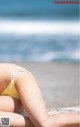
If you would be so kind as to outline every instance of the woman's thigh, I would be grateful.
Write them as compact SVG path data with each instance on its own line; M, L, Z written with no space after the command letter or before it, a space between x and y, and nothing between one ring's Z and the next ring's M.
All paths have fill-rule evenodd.
M20 112L21 106L22 106L20 101L9 96L0 96L0 111L11 112L16 112L16 113Z

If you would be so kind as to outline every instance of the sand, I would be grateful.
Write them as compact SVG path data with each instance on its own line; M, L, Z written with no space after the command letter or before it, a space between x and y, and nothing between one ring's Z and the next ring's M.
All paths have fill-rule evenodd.
M79 95L80 91L79 90L79 64L77 63L62 63L62 62L44 63L27 62L21 62L23 63L18 62L20 63L16 63L24 67L30 71L34 74L37 80L43 96L45 102L48 109L51 108L51 109L60 108L68 107L79 106L79 98L80 100Z

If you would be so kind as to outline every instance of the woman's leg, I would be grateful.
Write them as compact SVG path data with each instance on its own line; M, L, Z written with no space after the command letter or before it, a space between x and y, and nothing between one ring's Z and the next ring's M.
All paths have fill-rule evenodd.
M40 90L34 77L31 73L25 72L27 73L23 72L25 73L18 73L18 74L15 80L15 86L20 96L20 98L25 109L28 114L29 117L35 126L36 127L47 127L46 125L46 121L47 121L49 117L47 113L46 107L43 100Z
M30 118L24 117L21 115L16 113L6 112L0 111L0 127L1 127L1 122L2 124L1 120L4 118L9 118L9 123L10 121L9 125L10 123L10 127L34 127L30 120L28 119Z
M14 112L18 113L20 110L21 106L21 102L20 101L9 96L0 96L0 111L10 112Z
M8 96L0 96L0 120L1 122L1 118L10 118L10 120L11 126L16 127L21 127L19 126L24 127L25 127L25 123L26 125L26 127L33 127L32 123L29 118L25 117L21 116L23 115L16 114L20 112L22 105L21 107L21 102L18 100ZM14 112L16 113L13 113Z
M29 116L29 117L35 126L36 127L60 127L61 124L61 126L62 127L62 125L64 125L64 121L66 125L72 125L76 123L76 124L76 126L74 127L79 127L77 126L79 122L78 120L75 123L75 119L76 117L78 118L78 115L73 115L73 114L70 116L66 114L64 115L61 115L59 118L58 116L59 120L58 122L57 116L59 115L56 115L52 117L51 117L48 115L46 107L42 97L41 92L34 77L31 73L25 72L27 73L19 73L19 74L16 79L16 83L15 85L17 90L19 94L23 105L25 109ZM64 118L65 115L65 119ZM63 120L63 123L62 122Z

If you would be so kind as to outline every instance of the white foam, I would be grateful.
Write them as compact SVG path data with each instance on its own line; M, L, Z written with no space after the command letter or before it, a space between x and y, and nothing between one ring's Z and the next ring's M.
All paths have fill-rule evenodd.
M74 51L72 52L50 52L43 54L39 56L37 56L34 58L32 59L35 61L39 61L46 62L54 60L57 60L60 59L58 60L63 59L69 60L68 59L72 60L76 60L76 61L80 60L80 51Z
M80 23L75 21L74 22L70 21L72 22L69 22L65 21L67 22L61 21L63 22L59 22L53 21L55 22L51 21L25 21L9 20L0 20L0 34L20 34L18 35L22 34L20 35L35 34L79 34L80 32L80 28L79 30L80 24Z
M71 53L71 58L77 60L79 59L80 61L80 51L75 51Z

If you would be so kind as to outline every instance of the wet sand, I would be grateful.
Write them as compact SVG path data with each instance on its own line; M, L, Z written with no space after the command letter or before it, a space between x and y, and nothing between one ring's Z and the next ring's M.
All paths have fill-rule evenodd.
M79 95L79 64L77 63L59 63L55 62L51 63L38 63L27 62L23 63L16 63L24 67L30 71L34 74L37 80L45 101L47 108L54 108L52 109L57 108L75 106L79 106L79 98L80 100Z

